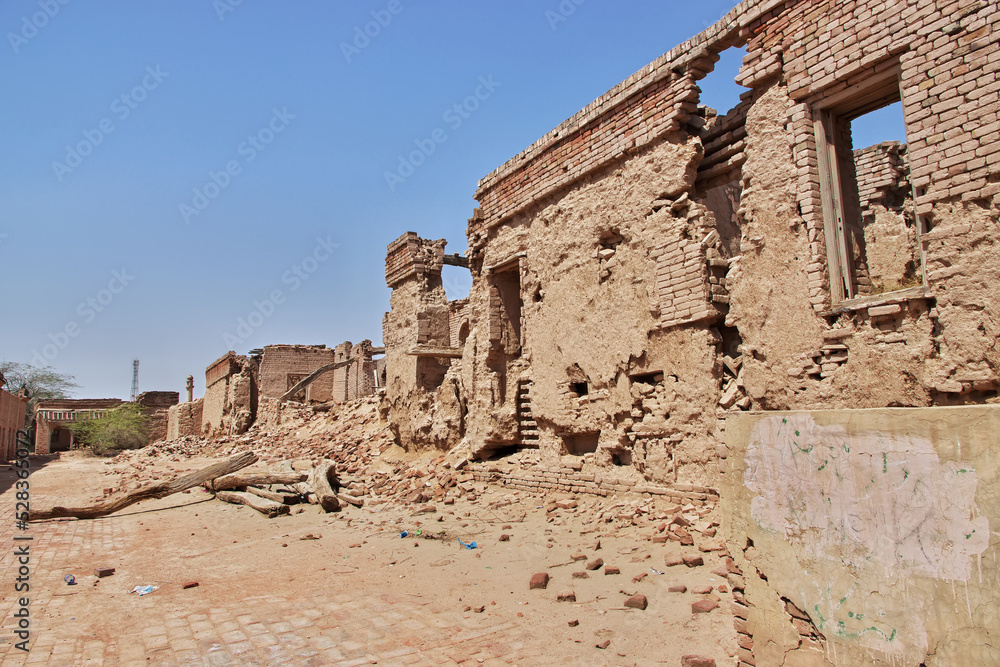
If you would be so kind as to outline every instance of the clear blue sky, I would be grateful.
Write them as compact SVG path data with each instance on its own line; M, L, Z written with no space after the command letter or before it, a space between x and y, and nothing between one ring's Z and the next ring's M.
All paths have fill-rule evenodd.
M730 2L525 2L272 2L224 0L133 3L7 0L0 8L0 83L4 92L0 154L0 254L5 276L0 289L5 322L0 335L0 358L20 362L43 361L77 378L79 397L128 397L133 358L141 359L140 390L183 390L186 375L196 376L196 396L203 392L205 366L231 348L240 353L272 343L335 345L345 340L381 339L381 318L389 303L382 271L386 244L407 230L449 241L448 252L466 252L465 227L478 180L647 62L709 26L731 8ZM704 103L726 110L742 90L733 83L741 55L733 50L705 83ZM453 299L469 289L468 273L448 267L445 282ZM411 173L399 161L420 147L428 154Z

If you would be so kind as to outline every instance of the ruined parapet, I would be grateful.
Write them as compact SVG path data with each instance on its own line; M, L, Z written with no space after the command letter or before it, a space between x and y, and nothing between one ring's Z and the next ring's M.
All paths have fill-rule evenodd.
M166 440L172 440L186 436L202 436L203 408L203 398L173 405L168 410Z
M447 380L453 361L461 356L461 351L452 346L450 310L441 279L446 241L422 239L411 231L389 244L386 259L386 282L391 289L390 310L383 319L383 339L385 346L386 401L389 407L390 426L399 444L408 449L425 447L452 448L464 434L459 382L453 371Z
M210 438L247 432L255 420L258 400L257 370L254 363L248 357L237 355L232 350L206 368L206 388L202 409L202 434Z

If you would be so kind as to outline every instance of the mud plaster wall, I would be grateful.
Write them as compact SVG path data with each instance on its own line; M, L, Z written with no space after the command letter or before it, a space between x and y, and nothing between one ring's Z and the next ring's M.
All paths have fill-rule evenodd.
M730 578L738 596L734 608L752 642L753 660L758 667L777 665L983 665L1000 663L1000 649L990 637L1000 631L1000 613L995 603L1000 587L997 540L991 529L1000 514L997 460L992 450L1000 423L1000 406L764 413L748 413L730 418L725 428L731 457L721 490L724 538L742 577Z
M587 459L606 468L617 459L623 475L640 473L650 481L701 484L712 477L707 465L714 457L715 411L719 388L716 335L703 325L662 328L662 311L675 305L677 292L662 300L657 259L663 247L680 243L687 218L666 206L654 212L650 205L666 196L677 199L692 187L701 149L700 142L680 133L603 172L597 172L572 189L492 230L487 238L469 243L478 264L486 269L474 279L468 303L475 327L465 359L469 400L468 441L492 446L521 444L517 398L520 385L528 384L531 414L539 430L538 451L543 460L554 461L571 450L577 437L598 439L598 450ZM489 334L491 295L499 274L510 276L517 273L522 299L520 353L499 358ZM660 376L640 389L629 376ZM570 384L586 384L587 396L581 396ZM523 253L513 265L489 269ZM706 264L701 246L696 272ZM697 298L708 309L706 293Z

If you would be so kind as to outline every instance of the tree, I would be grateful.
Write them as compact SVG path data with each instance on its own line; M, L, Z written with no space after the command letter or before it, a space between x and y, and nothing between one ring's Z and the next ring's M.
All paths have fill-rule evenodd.
M123 403L97 418L81 419L71 425L75 437L82 445L90 448L94 454L102 456L113 455L125 449L139 449L147 444L149 431L148 418L142 407L134 403Z
M74 376L60 373L50 366L38 367L33 365L7 361L1 361L0 366L0 374L5 378L8 390L14 393L22 388L27 390L32 406L40 400L68 398L74 389L80 388L75 382Z
M31 425L34 407L41 400L68 398L74 389L80 388L75 382L74 376L60 373L50 366L40 367L28 364L6 361L0 361L0 374L6 382L7 390L13 393L23 388L27 391L29 398L26 411L25 423Z

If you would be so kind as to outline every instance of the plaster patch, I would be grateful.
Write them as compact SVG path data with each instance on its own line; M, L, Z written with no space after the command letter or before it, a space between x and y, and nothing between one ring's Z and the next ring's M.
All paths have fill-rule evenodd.
M929 439L870 431L849 434L841 425L819 426L808 413L767 417L755 425L746 454L745 486L757 495L751 500L751 516L760 527L783 534L789 542L801 545L809 555L860 568L880 567L886 576L922 575L945 580L968 580L974 559L988 547L990 532L988 518L975 515L975 499L978 482L974 468L951 461L942 462Z

